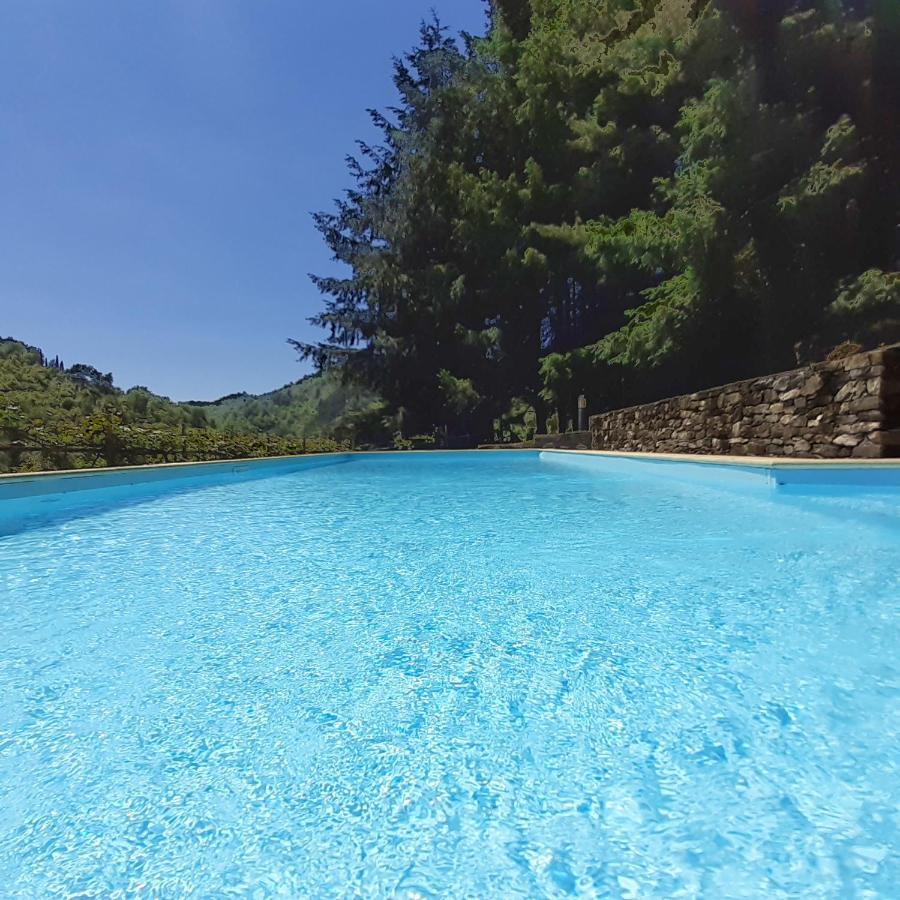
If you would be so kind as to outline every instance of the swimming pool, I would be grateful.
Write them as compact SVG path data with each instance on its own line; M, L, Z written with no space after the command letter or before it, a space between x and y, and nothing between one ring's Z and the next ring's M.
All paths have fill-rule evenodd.
M7 895L147 895L442 896L776 897L894 896L899 880L900 723L897 607L900 596L900 494L876 484L776 491L771 474L735 469L720 482L699 467L676 471L559 453L339 456L308 465L221 467L210 474L66 493L43 481L0 507L0 820L0 893Z

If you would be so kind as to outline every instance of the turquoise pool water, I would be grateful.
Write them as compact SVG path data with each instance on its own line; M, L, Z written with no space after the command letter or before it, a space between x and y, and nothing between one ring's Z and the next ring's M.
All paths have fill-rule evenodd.
M10 500L0 545L0 894L7 896L309 896L896 897L898 884L900 531L897 495L853 488L786 497L756 484L722 487L640 468L576 467L532 454L380 456L262 478L209 477L186 485L85 492L78 503Z

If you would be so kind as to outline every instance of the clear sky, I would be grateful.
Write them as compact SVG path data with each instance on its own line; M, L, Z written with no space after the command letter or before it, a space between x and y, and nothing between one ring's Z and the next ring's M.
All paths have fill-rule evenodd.
M20 338L72 363L86 362L113 373L119 386L144 385L176 399L211 399L235 391L262 392L296 379L305 371L285 339L317 337L306 320L322 303L306 273L331 271L329 253L311 223L310 212L327 208L349 183L343 161L357 139L374 137L364 110L393 103L390 57L413 46L419 22L434 6L447 26L481 33L485 19L481 0L1 0L0 19L0 335Z

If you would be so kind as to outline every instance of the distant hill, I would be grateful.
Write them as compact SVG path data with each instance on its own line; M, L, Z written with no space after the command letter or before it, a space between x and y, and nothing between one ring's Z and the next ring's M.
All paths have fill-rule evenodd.
M135 387L125 392L114 385L112 373L103 373L88 364L79 363L67 368L58 358L48 359L41 349L12 338L0 338L0 413L48 422L72 422L99 412L114 411L127 421L148 421L173 426L208 427L203 412L155 394L145 387Z
M58 358L48 359L41 349L10 337L0 339L0 397L9 401L13 394L20 412L32 418L47 419L90 414L105 406L114 405L127 419L211 428L232 433L274 435L284 437L328 436L348 423L379 410L377 398L364 390L342 384L338 373L333 372L311 375L267 393L259 395L236 393L211 401L176 402L140 386L124 390L115 386L112 373L103 373L88 364L76 364L67 368Z
M35 469L285 454L335 448L346 443L385 441L381 405L372 394L342 384L338 372L312 375L264 395L234 394L213 402L175 402L140 385L124 391L115 385L113 376L83 362L68 367L58 358L48 359L41 349L12 338L0 338L0 472Z
M327 372L309 376L262 395L232 394L213 402L193 402L183 405L202 411L211 425L222 430L243 433L256 433L289 436L330 435L352 421L380 412L380 405L374 395L360 388L342 384L338 372Z

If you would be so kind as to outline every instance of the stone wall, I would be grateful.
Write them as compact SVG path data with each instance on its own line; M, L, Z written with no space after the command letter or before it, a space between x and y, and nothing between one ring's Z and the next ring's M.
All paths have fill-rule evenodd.
M590 417L591 448L601 450L834 458L849 457L861 458L900 457L900 344L830 362L824 362L787 372L751 379L654 403L605 413Z

